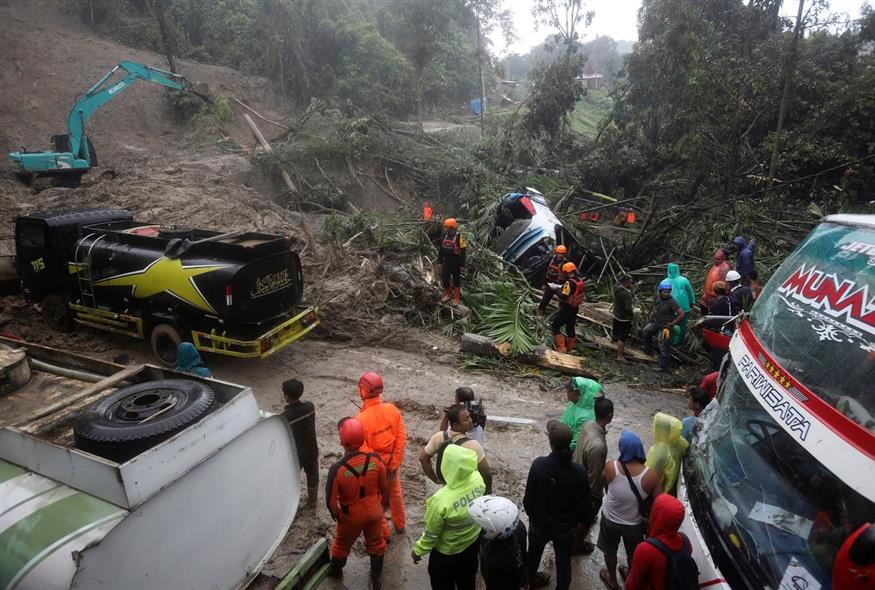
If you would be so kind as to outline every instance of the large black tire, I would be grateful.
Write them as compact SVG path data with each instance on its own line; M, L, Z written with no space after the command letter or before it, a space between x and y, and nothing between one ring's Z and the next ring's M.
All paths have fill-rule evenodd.
M169 367L176 367L177 348L182 341L182 338L176 328L170 324L162 323L156 325L152 330L150 336L150 341L153 352L157 356L161 363Z
M41 302L42 315L47 324L54 330L62 332L70 332L75 328L75 324L72 313L69 307L67 300L60 294L49 294Z
M97 402L78 418L73 430L75 444L78 448L120 463L134 457L201 419L214 409L216 402L214 391L210 386L200 381L180 379L147 382L120 389Z

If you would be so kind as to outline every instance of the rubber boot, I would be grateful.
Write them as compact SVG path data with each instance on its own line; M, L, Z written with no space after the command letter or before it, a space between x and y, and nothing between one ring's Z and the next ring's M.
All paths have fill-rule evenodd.
M460 302L460 288L457 287L453 289L453 305L458 305Z
M318 487L310 488L308 486L308 491L306 505L306 509L312 510L317 508L318 494Z
M382 590L381 578L384 561L384 556L376 556L372 555L370 558L370 572L371 586L372 590Z
M329 567L325 575L332 578L338 579L343 577L343 569L346 564L347 559L341 559L332 557L330 561Z
M555 344L557 352L564 353L566 352L565 339L564 335L560 334L556 334L554 337Z
M445 290L441 300L442 303L446 303L449 302L452 296L452 289L448 286Z
M565 342L566 346L566 350L568 354L573 354L575 350L576 338L574 337L566 337Z

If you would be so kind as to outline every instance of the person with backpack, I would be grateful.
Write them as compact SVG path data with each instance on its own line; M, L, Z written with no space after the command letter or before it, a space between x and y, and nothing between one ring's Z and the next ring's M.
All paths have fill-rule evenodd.
M553 335L557 351L561 353L573 353L576 345L576 324L578 309L584 299L585 291L585 285L583 279L579 276L576 265L572 262L567 262L560 267L564 275L564 280L561 284L557 283L551 283L547 285L558 294L559 302L559 308L551 324L551 331ZM565 330L565 336L560 332L563 326Z
M442 430L434 434L420 452L420 462L424 474L434 482L440 484L444 483L441 475L441 464L446 448L455 445L470 449L477 455L477 469L483 478L486 488L486 493L490 495L492 488L492 477L491 470L482 446L479 442L470 438L465 434L472 429L473 425L470 413L465 405L458 404L446 408L445 414L449 424L449 430ZM436 458L436 464L432 465L432 458Z
M382 401L384 386L381 376L373 371L362 374L358 385L359 393L364 405L357 417L365 431L365 447L379 455L386 467L390 494L389 503L392 520L396 534L404 534L406 527L406 520L401 483L398 473L403 461L407 438L406 429L402 415L395 405ZM389 538L388 523L384 520L384 537Z
M572 452L570 448L572 433L568 426L556 420L550 420L546 427L551 451L549 455L536 458L529 469L523 501L525 510L529 517L529 545L527 559L527 569L530 589L545 585L550 580L546 573L537 571L547 543L552 543L556 562L556 590L565 590L569 588L572 576L571 559L578 525L589 523L592 516L592 502L587 473L583 466L572 462Z
M650 504L649 500L661 493L659 486L659 474L645 466L645 452L640 437L633 432L624 429L619 438L619 459L606 464L602 475L605 491L596 546L604 553L606 568L600 570L599 575L603 583L611 590L618 590L617 574L618 566L617 550L622 539L628 559L632 556L637 545L644 539ZM624 577L629 572L627 567L619 566L620 575Z
M565 276L562 267L567 261L566 256L568 248L564 245L560 244L555 247L555 253L548 262L545 272L543 294L536 310L536 315L540 316L544 314L548 307L550 302L556 293L550 286L550 284L557 284L565 280Z
M413 547L411 557L417 565L424 555L429 554L428 571L432 590L475 590L478 565L478 552L481 527L469 517L469 506L477 498L485 494L485 484L477 469L477 456L472 450L453 444L446 448L441 466L441 474L446 483L426 501L423 534Z
M630 570L624 584L625 590L699 590L698 568L692 556L692 548L689 539L682 533L677 532L684 518L684 506L679 500L668 494L661 494L654 499L649 522L648 537L637 546L632 557Z
M389 489L385 466L377 453L360 451L365 439L364 429L358 419L347 417L338 422L338 432L345 455L330 468L326 484L326 504L332 517L336 522L335 538L330 549L331 559L327 575L334 578L340 578L353 544L363 532L365 537L365 549L371 560L371 587L376 590L381 587L380 581L386 547L386 540L382 533L384 519L383 514L389 502Z
M468 512L471 519L482 528L482 536L480 554L480 567L486 590L519 590L527 586L526 564L527 532L525 525L519 520L519 508L509 499L497 496L487 495L475 499L469 506Z
M481 446L485 448L485 429L487 416L486 415L482 400L475 399L474 391L469 387L460 387L455 390L454 399L454 405L464 405L469 412L473 424L473 428L465 433L468 438L477 441ZM446 431L449 429L449 422L445 413L440 422L439 430Z

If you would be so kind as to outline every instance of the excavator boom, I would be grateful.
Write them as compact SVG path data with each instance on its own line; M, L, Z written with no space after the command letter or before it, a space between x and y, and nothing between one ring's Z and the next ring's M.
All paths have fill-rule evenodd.
M156 83L175 90L184 91L187 87L185 79L177 74L129 61L122 61L103 76L76 101L68 116L67 123L68 131L66 135L54 136L55 151L29 151L24 149L9 154L9 158L23 175L69 175L77 180L97 162L95 152L84 131L85 124L95 111L139 80ZM113 81L113 77L120 70L127 72L124 78Z

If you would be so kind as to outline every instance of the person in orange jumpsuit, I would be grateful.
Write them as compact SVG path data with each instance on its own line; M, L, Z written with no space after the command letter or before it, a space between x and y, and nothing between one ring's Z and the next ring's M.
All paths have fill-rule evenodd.
M365 447L369 450L378 453L386 467L389 484L389 502L391 517L396 533L404 534L406 526L406 521L401 484L398 472L403 460L407 437L404 423L401 413L393 404L384 402L381 397L384 388L382 378L376 372L367 372L361 376L358 386L360 396L364 403L358 417L365 431ZM389 538L388 524L383 522L384 537Z
M365 433L363 426L356 418L347 417L340 420L338 427L341 444L345 452L344 456L330 468L326 485L326 504L336 524L335 538L330 549L331 561L327 575L336 578L340 578L352 547L359 536L364 533L366 551L371 560L371 588L379 589L386 544L383 534L384 512L388 503L389 491L386 470L380 457L375 453L360 450L364 443Z

